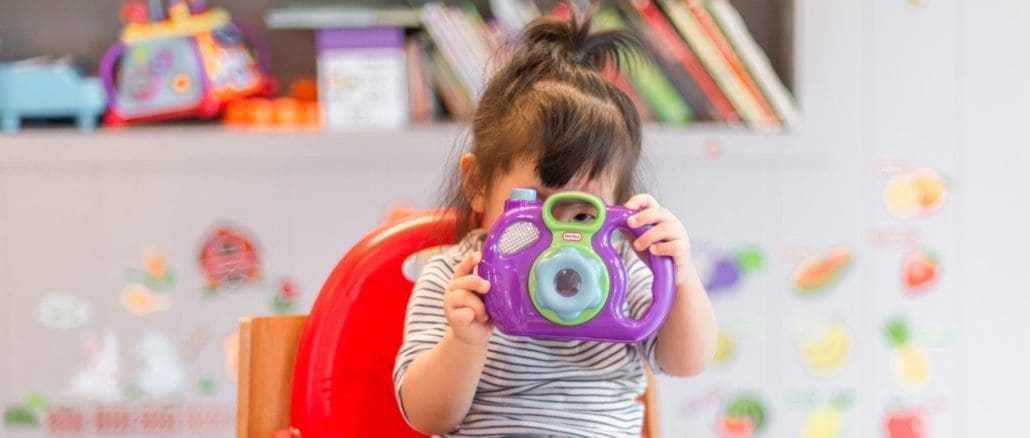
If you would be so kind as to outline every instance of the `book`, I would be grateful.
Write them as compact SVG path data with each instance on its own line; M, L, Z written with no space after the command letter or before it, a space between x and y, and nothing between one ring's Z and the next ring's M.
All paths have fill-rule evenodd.
M693 117L692 110L677 90L653 62L645 54L635 57L625 57L620 60L620 66L624 70L630 81L640 93L641 97L646 101L658 121L671 124L681 124L689 122ZM614 9L602 9L595 16L594 22L598 29L627 29L627 25Z
M317 64L319 83L319 98L322 110L324 126L333 129L365 128L370 127L397 128L408 124L409 104L407 81L406 56L404 48L404 29L397 27L356 28L322 29L316 35L318 54Z
M643 121L651 120L655 120L654 115L648 105L637 90L624 73L614 65L614 62L606 65L602 73L606 79L614 85L628 97L637 110L639 118Z
M711 38L713 42L725 59L733 72L741 81L748 94L756 101L765 119L772 125L779 127L781 124L778 117L761 90L752 78L750 73L709 13L704 7L699 0L685 0L688 7L704 30Z
M424 41L418 36L412 36L405 42L410 108L410 118L412 122L425 123L432 121L435 114L435 99L429 76L426 70L425 47Z
M669 19L713 78L742 119L751 126L762 129L770 129L770 122L766 120L756 101L747 91L740 80L729 67L725 58L721 55L709 36L703 30L695 17L681 0L657 0L664 10Z
M465 120L471 117L474 112L474 102L470 99L468 94L463 88L456 74L452 69L449 61L434 47L430 47L427 51L427 57L431 60L430 64L432 67L431 74L435 87L444 106L453 119L460 120Z
M690 106L707 120L725 121L732 124L740 121L739 115L705 68L697 59L687 44L681 39L658 7L649 0L632 0L626 9L628 18L654 53L660 64L666 64L665 72L681 91ZM690 80L683 80L682 75L677 75L677 71L687 72Z
M736 50L757 84L762 90L785 127L796 127L798 120L798 112L795 101L781 80L772 68L768 58L761 49L748 31L738 11L726 0L708 0L706 6L727 39Z
M490 10L504 32L510 35L516 34L522 30L526 24L541 15L541 11L533 1L529 0L489 0Z
M452 13L446 6L438 3L428 3L422 9L422 17L426 30L434 42L440 56L448 65L448 70L461 85L459 89L466 93L468 99L474 100L479 93L483 78L475 67L477 63L474 53L458 30L458 26Z

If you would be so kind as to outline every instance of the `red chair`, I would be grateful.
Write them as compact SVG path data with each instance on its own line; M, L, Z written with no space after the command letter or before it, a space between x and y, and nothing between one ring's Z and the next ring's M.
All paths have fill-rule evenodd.
M395 400L392 378L393 361L401 343L405 310L413 283L402 274L402 265L409 256L421 250L453 242L454 215L450 213L422 212L408 215L383 225L362 238L334 268L306 318L277 316L248 318L241 321L240 352L240 383L237 421L239 437L302 436L306 438L339 437L412 437L425 436L411 429L403 419ZM657 436L656 397L652 378L649 374L648 389L643 398L645 405L644 436Z

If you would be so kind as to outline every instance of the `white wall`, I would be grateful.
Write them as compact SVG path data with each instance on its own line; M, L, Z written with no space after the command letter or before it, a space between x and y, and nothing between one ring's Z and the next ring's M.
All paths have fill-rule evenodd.
M1030 308L1020 277L1028 236L1027 141L1021 136L1030 70L1022 43L1029 40L1030 6L1020 1L925 0L921 7L911 7L903 0L873 2L797 0L797 91L805 119L799 131L774 137L706 129L686 131L649 128L647 137L658 197L683 218L696 244L700 264L713 252L755 243L766 253L766 268L744 280L738 289L714 298L722 323L738 334L736 361L689 381L661 380L662 425L666 436L710 436L728 395L755 390L770 411L765 436L797 436L814 403L846 391L854 394L854 404L845 413L850 437L880 436L884 414L893 403L926 408L930 437L1018 436L1023 397L1030 389L1023 311ZM202 234L219 219L229 219L251 231L263 243L270 280L286 275L299 279L306 305L341 252L378 221L391 199L426 200L435 191L441 161L457 135L453 126L394 134L257 136L223 133L209 129L179 133L175 127L84 136L38 132L0 140L0 287L7 302L2 311L5 335L0 338L0 401L5 407L37 389L57 400L74 372L86 364L81 338L115 327L121 341L126 379L134 374L133 346L143 331L156 327L182 343L199 327L208 326L214 337L196 361L185 365L190 378L216 374L222 387L211 400L229 404L235 394L222 368L220 337L231 332L236 316L269 311L260 289L207 301L200 298L194 251ZM136 266L145 246L161 247L181 276L172 311L141 317L130 315L117 305L125 267ZM953 196L937 215L899 221L885 212L880 197L890 175L882 166L932 167L953 179ZM815 378L805 371L797 356L797 321L839 318L849 326L855 339L853 356L833 378ZM933 377L924 388L912 392L896 384L882 330L885 317L906 313L933 364ZM870 240L872 231L911 231L941 255L944 275L936 289L915 299L902 295L897 278L899 260L909 249L903 244L880 244ZM819 250L840 243L854 246L854 269L820 299L803 300L790 291L789 277L802 252ZM95 315L88 325L65 333L42 328L32 313L46 294L63 291L89 300ZM721 144L724 157L714 160L705 153L710 142ZM191 388L184 400L206 400Z

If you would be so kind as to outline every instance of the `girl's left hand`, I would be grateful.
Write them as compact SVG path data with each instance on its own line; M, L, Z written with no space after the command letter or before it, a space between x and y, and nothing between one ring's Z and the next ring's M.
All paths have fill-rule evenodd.
M690 247L689 238L682 222L667 209L660 206L656 199L648 194L637 194L625 203L625 207L639 211L628 218L628 226L635 228L652 224L652 228L645 232L633 241L633 248L640 254L646 250L655 255L672 257L674 263L677 287L686 280L691 271Z

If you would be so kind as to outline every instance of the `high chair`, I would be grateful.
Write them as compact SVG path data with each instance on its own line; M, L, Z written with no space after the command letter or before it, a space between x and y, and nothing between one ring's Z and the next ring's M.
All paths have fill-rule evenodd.
M401 344L406 305L414 283L402 274L402 264L415 252L453 242L454 214L428 211L412 213L384 224L368 234L349 250L332 271L307 316L262 316L242 318L240 330L237 436L241 438L296 437L424 437L406 424L395 401L392 373L395 355ZM648 370L648 387L641 399L645 408L642 434L646 437L658 437L657 398L653 376Z

